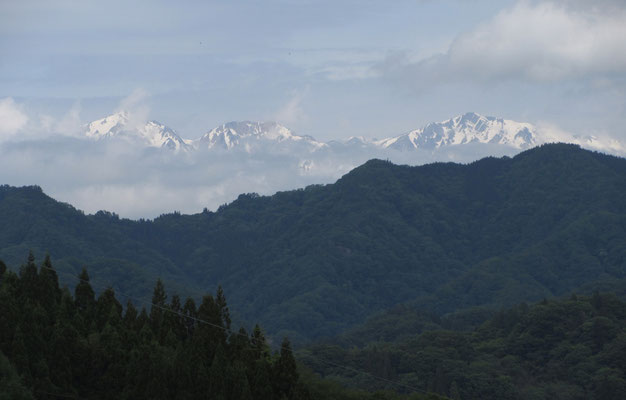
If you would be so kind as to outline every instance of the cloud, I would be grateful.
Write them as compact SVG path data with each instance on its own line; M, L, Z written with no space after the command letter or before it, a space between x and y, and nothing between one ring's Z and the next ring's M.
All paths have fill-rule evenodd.
M148 92L141 88L136 88L126 97L121 100L115 112L123 111L127 112L129 116L129 120L128 127L131 129L135 129L143 126L148 119L149 119L150 109L146 102L150 96Z
M626 18L626 10L622 2L606 0L598 2L586 2L575 0L519 1L512 7L502 11L490 20L455 38L446 52L413 62L406 56L394 54L378 67L385 72L410 78L421 86L468 80L473 81L494 82L504 80L516 80L540 83L553 82L575 79L603 80L626 76Z
M10 137L16 134L25 127L28 122L28 115L23 111L21 106L15 103L11 96L0 100L0 140Z
M288 126L293 126L306 120L307 116L302 107L302 101L309 89L305 89L307 90L294 92L292 96L287 103L282 106L272 117L275 121Z
M292 190L312 184L332 183L352 169L373 158L388 159L400 164L419 164L436 160L455 161L469 161L484 155L515 150L492 147L461 147L436 153L428 151L404 152L395 151L391 152L372 147L355 149L338 145L326 151L311 152L303 148L290 147L291 151L270 143L255 152L237 151L199 151L189 154L176 154L160 149L129 146L125 140L92 141L66 136L52 136L33 140L0 143L0 182L16 186L36 184L55 199L69 203L91 214L102 209L115 212L124 217L153 217L176 210L185 213L196 213L206 208L213 210L236 199L239 194L253 192L269 195L282 190Z
M54 131L63 135L79 137L84 135L83 123L82 123L80 118L81 106L80 102L75 102L68 112L54 125Z

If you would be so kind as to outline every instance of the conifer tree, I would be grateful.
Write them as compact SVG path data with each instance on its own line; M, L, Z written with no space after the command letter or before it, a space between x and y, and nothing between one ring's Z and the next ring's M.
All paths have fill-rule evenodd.
M137 310L133 304L129 299L127 302L126 309L124 315L123 322L126 330L132 331L136 330L136 326L137 320L138 315Z
M180 298L178 295L174 294L171 299L170 303L169 308L172 311L166 314L166 328L168 332L172 332L177 340L183 340L186 335L186 329L183 315L183 311Z
M95 294L89 282L90 278L85 268L84 267L79 275L79 282L76 286L75 291L75 302L78 309L81 313L83 317L86 321L90 321L92 312L95 305Z
M28 350L25 343L24 336L20 327L21 326L17 326L14 333L13 340L11 346L11 360L13 364L16 368L19 374L25 377L30 377Z
M122 306L115 297L115 294L113 289L109 287L102 292L96 303L96 307L97 311L96 316L97 327L98 331L102 330L107 322L111 319L113 313L115 315L114 319L117 321L121 321Z
M150 321L145 307L142 307L142 308L136 320L136 328L137 332L141 332L144 328L150 329L149 324Z
M266 339L259 325L256 323L252 334L251 341L254 351L254 359L265 359L269 358L269 347L266 341Z
M209 389L212 399L221 400L229 399L227 387L229 367L226 358L222 345L218 343L209 371Z
M226 334L223 327L219 309L211 295L205 295L198 311L198 320L203 321L197 325L193 335L193 340L197 351L206 356L208 360L212 360L214 355L215 350L218 344L226 345Z
M22 385L17 372L3 353L0 351L0 400L34 400L34 398L31 391Z
M251 388L254 399L271 399L275 398L271 377L270 365L267 359L257 359L255 363L255 368L253 372L253 376Z
M165 310L167 306L166 302L167 296L161 279L159 278L156 283L154 289L151 303L152 303L149 317L150 321L150 325L157 338L161 341L164 336L163 327Z
M232 370L232 390L230 394L230 399L235 400L252 400L252 393L250 389L250 385L246 373L246 367L241 362L236 362Z
M22 302L28 298L33 299L37 298L38 290L38 275L37 268L35 264L35 258L31 250L28 256L27 263L20 267L19 276L20 277L19 284L19 294Z
M15 273L11 272L6 272L4 280L0 284L0 349L10 356L11 342L13 339L13 333L20 314L19 303L16 294L19 283L18 279Z
M38 277L38 283L39 289L37 294L38 296L38 301L45 309L49 317L49 324L53 326L55 314L55 310L61 298L61 291L59 287L57 272L53 268L50 260L50 256L46 255L43 263L40 269Z
M285 396L288 398L292 398L295 389L298 382L299 377L295 360L291 348L289 340L285 337L282 342L281 345L279 358L277 359L273 369L273 380L275 391L279 396Z
M225 328L230 329L231 325L231 320L227 304L221 284L217 290L215 302L217 307L219 311L220 318L222 322L222 324Z
M192 336L196 324L197 312L195 303L192 298L187 298L184 304L182 312L184 316L185 333L185 337L188 338Z

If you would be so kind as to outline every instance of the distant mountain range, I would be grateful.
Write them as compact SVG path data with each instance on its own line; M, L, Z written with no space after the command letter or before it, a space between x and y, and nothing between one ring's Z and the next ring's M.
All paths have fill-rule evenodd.
M249 121L229 122L208 131L198 139L192 140L182 138L171 128L156 121L133 121L129 113L124 110L92 122L86 125L85 136L97 140L112 138L123 139L150 147L163 148L178 152L189 152L199 150L239 150L251 153L259 151L267 145L280 147L285 150L307 153L345 149L354 150L369 149L405 151L422 150L433 150L468 144L488 144L523 150L545 143L556 142L574 143L592 149L614 152L624 152L625 147L615 140L603 139L593 136L577 136L565 134L556 135L532 124L481 115L471 112L440 122L430 123L423 127L402 134L381 139L368 139L361 137L354 137L341 141L321 142L308 135L299 135L276 122L253 122Z

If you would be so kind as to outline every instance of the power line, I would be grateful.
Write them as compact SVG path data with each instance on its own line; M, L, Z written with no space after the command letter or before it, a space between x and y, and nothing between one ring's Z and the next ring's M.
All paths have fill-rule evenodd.
M244 337L255 343L255 338L246 334L204 320L175 311L168 307L164 307L146 300L139 298L114 290L114 292L128 299L137 301L146 305L150 305L157 308L176 315L219 329L223 330L231 335L235 335ZM368 372L359 370L351 367L325 360L319 357L313 356L313 358L326 364L353 372L365 375L383 382L424 394L429 392L413 386L388 379ZM46 267L42 265L42 268L69 275L78 280L87 283L91 286L99 287L101 289L113 289L113 286L94 285L89 280L83 279L70 272L59 271L54 268ZM293 351L289 348L281 345L277 348L284 350Z
M48 392L40 390L35 390L34 393L50 395L58 398L70 398L78 400L82 400L81 399L78 395L70 394L60 394Z

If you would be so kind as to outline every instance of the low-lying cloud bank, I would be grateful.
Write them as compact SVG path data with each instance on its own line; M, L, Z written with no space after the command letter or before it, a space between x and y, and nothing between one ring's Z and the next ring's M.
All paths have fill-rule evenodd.
M0 184L41 186L46 193L59 200L67 202L88 213L107 210L129 218L151 218L170 212L197 213L204 209L215 210L221 205L233 201L239 194L254 192L265 195L315 184L332 183L352 169L373 158L386 159L399 164L418 165L437 161L470 162L486 156L511 156L521 150L509 146L478 143L446 146L433 150L414 149L403 151L377 146L371 141L331 142L313 149L303 141L255 141L254 147L242 146L230 149L200 148L193 151L173 151L167 148L147 147L120 137L91 140L85 136L85 126L80 117L80 103L76 104L60 119L29 115L24 110L24 106L10 98L0 99ZM128 130L145 123L149 111L144 105L145 91L136 91L120 103L119 109L130 109ZM609 138L595 139L591 144L588 138L578 142L609 152L624 151L622 144ZM573 136L553 126L537 127L549 141L572 141ZM298 109L296 100L292 108Z
M96 142L55 135L44 140L14 141L0 143L0 183L14 185L39 184L46 193L59 200L67 202L88 213L107 210L129 218L151 218L167 212L178 211L185 213L201 212L205 208L212 210L235 199L241 193L255 192L265 195L315 184L331 183L355 167L372 158L389 159L395 163L420 164L435 161L467 162L485 155L512 155L517 150L487 145L466 145L452 150L401 152L364 148L357 151L345 149L305 154L291 154L269 148L252 153L241 151L200 151L188 154L174 154L166 149L139 148L129 147L127 142L114 140Z

